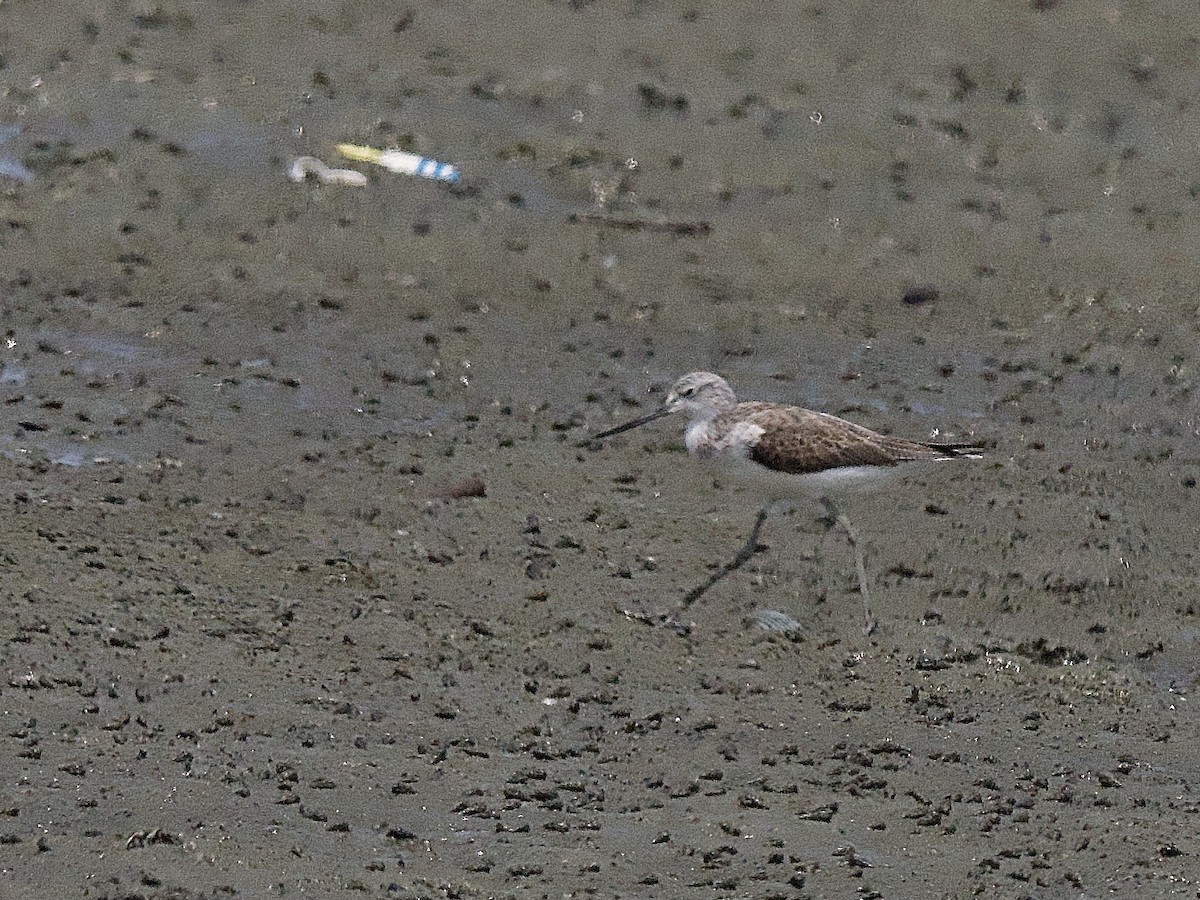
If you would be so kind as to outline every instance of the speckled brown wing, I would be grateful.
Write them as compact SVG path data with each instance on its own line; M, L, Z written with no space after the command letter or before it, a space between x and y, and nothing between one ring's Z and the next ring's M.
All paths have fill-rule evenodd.
M926 445L880 435L866 428L831 415L796 407L751 402L740 404L735 414L762 429L762 433L747 452L751 460L771 470L792 474L805 474L852 466L893 466L905 460L946 458L947 454Z

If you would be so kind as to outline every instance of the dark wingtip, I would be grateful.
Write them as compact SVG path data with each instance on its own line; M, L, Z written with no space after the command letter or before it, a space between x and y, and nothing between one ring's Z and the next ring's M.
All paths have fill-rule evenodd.
M979 459L985 455L986 449L981 445L969 443L929 443L925 445L943 454L947 459Z

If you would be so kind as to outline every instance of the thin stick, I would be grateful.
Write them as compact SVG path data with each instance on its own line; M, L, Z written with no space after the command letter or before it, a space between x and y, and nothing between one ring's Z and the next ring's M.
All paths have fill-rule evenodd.
M759 551L758 537L762 526L767 519L770 503L759 511L747 541L732 560L708 578L704 583L688 592L682 600L682 607L687 608L721 580L739 569Z
M629 231L660 231L684 237L698 237L707 235L712 228L708 221L675 221L663 219L651 219L639 217L616 217L598 213L573 214L568 218L572 222L578 222Z
M870 636L876 629L877 623L871 612L869 591L866 574L864 556L856 532L846 516L840 510L832 500L827 497L822 497L821 501L827 512L836 524L840 526L846 535L855 553L855 559L864 615L864 634Z

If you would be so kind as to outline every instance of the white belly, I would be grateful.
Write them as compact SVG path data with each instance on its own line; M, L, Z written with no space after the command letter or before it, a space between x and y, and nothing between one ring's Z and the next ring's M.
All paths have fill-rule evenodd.
M766 501L778 499L799 498L840 497L868 491L897 473L895 468L866 466L841 467L817 473L791 474L770 470L746 458L728 456L704 461L714 477L753 493Z

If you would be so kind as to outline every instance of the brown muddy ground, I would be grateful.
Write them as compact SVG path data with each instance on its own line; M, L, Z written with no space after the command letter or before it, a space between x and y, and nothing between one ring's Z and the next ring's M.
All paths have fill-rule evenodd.
M1200 744L1189 694L1200 668L1197 590L1197 195L1197 22L1192 4L926 4L901 16L867 4L611 3L375 4L12 3L0 7L1 250L0 455L5 513L0 578L6 610L0 689L0 897L933 897L1198 896ZM814 405L896 433L968 436L992 448L987 460L898 479L846 506L864 538L881 629L863 637L849 549L808 504L769 519L762 552L669 627L655 624L741 544L755 503L685 458L676 421L598 445L588 435L651 406L674 376L697 367L722 371L744 395ZM460 189L374 172L366 189L288 183L281 173L296 154L331 155L337 140L408 147L464 166ZM786 634L759 627L764 609L796 620Z

